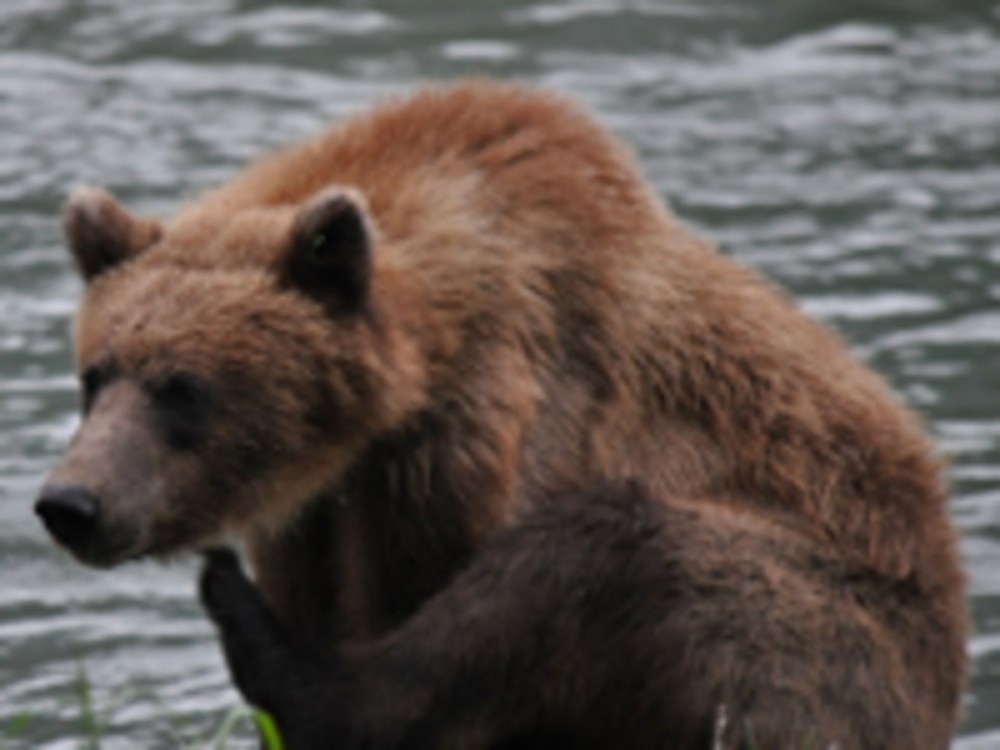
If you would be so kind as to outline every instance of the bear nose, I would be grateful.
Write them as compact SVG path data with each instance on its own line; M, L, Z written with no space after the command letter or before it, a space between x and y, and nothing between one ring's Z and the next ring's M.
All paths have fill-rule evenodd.
M71 549L78 549L86 545L95 532L100 511L100 504L97 498L83 487L57 485L44 487L35 505L35 510L52 536L60 543Z

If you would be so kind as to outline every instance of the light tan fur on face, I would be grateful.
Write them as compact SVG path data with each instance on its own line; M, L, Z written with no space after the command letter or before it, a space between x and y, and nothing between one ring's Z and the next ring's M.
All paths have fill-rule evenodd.
M224 392L229 413L261 426L268 444L254 447L282 457L281 465L254 484L240 487L239 496L226 501L201 495L196 486L183 488L194 497L161 503L163 512L178 512L175 503L199 503L224 509L232 502L240 502L227 513L204 514L237 526L274 524L273 518L286 519L305 499L319 492L364 439L366 429L399 418L392 410L409 408L405 401L413 385L392 388L390 383L375 383L370 386L396 396L352 407L352 384L338 379L338 358L364 368L373 377L395 378L406 371L383 360L381 354L390 351L383 342L373 346L374 333L361 323L335 335L310 303L289 292L278 292L271 276L255 268L197 268L155 263L151 255L95 283L77 321L77 347L81 368L108 357L133 378L145 383L169 371L196 373ZM319 403L308 399L310 392L328 391L339 407L338 414L309 413ZM332 440L321 433L340 429L323 421L336 419L358 426L357 432ZM200 460L212 460L212 450L223 450L228 441L248 440L247 435L221 433ZM261 228L262 216L253 214L243 227ZM230 430L239 430L236 420Z

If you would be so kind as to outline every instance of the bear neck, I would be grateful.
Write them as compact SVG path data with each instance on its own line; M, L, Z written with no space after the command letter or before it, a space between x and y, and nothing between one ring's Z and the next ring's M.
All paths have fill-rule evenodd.
M341 642L374 636L388 631L411 615L424 601L446 586L456 571L464 566L480 542L486 526L495 527L479 518L484 487L503 488L503 481L485 477L486 469L470 465L468 474L457 473L448 464L451 429L446 419L423 413L404 429L375 442L335 484L312 500L290 525L278 532L261 533L249 540L248 549L261 591L281 620L320 651L330 651Z

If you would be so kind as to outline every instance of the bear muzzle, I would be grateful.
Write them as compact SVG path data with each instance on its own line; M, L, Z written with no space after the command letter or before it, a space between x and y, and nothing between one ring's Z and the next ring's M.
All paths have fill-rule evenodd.
M157 481L157 468L163 464L159 443L146 415L146 402L140 389L132 384L122 383L108 388L82 422L68 449L45 483L35 503L35 511L53 539L81 562L96 567L110 567L141 555L146 551L149 527L157 513L163 484Z

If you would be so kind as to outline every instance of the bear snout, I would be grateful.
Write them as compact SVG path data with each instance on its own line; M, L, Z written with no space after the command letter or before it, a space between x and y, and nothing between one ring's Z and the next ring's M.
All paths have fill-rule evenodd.
M54 484L44 486L35 505L35 511L55 540L79 556L89 556L98 542L100 527L101 505L99 499L82 486Z

